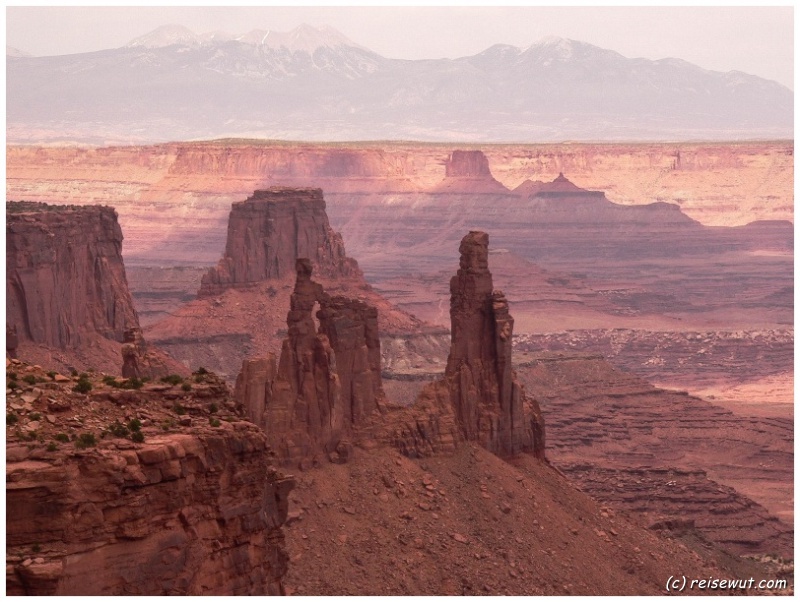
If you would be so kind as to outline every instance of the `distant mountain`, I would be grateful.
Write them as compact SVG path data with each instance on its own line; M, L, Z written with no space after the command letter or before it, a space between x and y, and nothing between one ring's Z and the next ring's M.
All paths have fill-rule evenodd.
M546 38L524 49L498 44L477 55L457 59L421 60L388 59L356 44L332 28L303 25L288 33L259 30L240 35L218 32L199 35L177 24L158 28L118 49L56 57L22 57L7 53L7 136L10 141L62 140L143 142L236 136L320 140L395 139L502 141L791 138L793 134L793 93L781 84L739 72L724 73L705 70L679 59L651 60L627 57L574 39Z

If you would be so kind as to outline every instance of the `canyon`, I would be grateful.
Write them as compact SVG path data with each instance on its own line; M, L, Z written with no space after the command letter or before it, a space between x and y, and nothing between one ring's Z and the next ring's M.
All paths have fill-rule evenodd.
M631 546L688 567L708 562L734 574L755 570L746 556L792 558L792 401L793 300L791 223L773 219L749 224L747 194L715 213L706 197L695 220L671 203L612 203L594 183L583 189L571 171L529 174L513 187L489 150L430 148L414 158L408 150L388 144L382 155L371 149L288 145L233 142L118 149L39 149L9 148L7 193L35 201L90 190L83 202L115 197L126 236L125 260L149 349L165 349L177 359L181 374L219 372L219 391L236 381L236 393L225 401L235 432L243 416L261 426L273 461L299 469L298 487L288 498L285 530L291 567L284 581L291 593L337 594L351 587L341 580L321 578L320 558L335 556L338 573L356 576L352 593L474 593L480 589L510 593L603 593L624 582L628 592L657 593L667 567L625 556ZM785 185L789 144L738 144L725 170L756 171L765 152L779 163L766 187ZM592 554L608 577L575 581L560 551L574 548L541 529L552 516L575 536L576 549ZM715 177L683 145L663 177L697 164L699 190ZM668 156L671 145L631 145L628 168L642 178L642 148L650 148L654 164ZM134 327L119 337L110 374L119 374L120 356L143 348ZM455 503L452 492L464 488L451 477L485 466L485 475L464 481L470 490L464 504ZM447 572L422 568L440 549L459 561ZM15 587L35 588L36 561L16 570ZM389 532L405 551L398 566L385 555ZM535 518L513 502L521 493L545 514ZM77 179L66 181L60 153L71 153ZM127 170L128 189L116 179L135 151L139 167ZM487 559L511 576L498 582L481 564ZM269 585L243 584L241 591L279 591L276 580ZM376 590L368 572L396 575ZM49 359L29 355L22 340L14 349L47 368ZM541 535L543 561L525 550ZM147 385L172 403L181 393ZM559 471L601 505L568 488ZM773 395L768 412L758 400L767 386ZM183 574L175 591L200 587ZM154 228L153 209L161 211L167 229ZM759 568L785 575L783 560ZM395 161L393 177L382 177L388 155ZM580 510L578 522L562 514L564 506ZM791 219L791 202L774 216ZM287 187L313 182L326 190ZM258 182L243 195L235 191L246 182ZM180 162L157 154L170 147ZM705 226L699 218L734 224ZM620 147L608 155L621 162ZM461 263L452 260L460 242ZM439 152L436 168L426 161Z

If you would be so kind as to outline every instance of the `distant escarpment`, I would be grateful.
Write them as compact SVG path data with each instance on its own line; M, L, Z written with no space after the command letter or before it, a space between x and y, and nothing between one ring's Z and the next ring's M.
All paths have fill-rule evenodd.
M178 369L168 358L153 350L148 350L141 335L137 316L128 287L121 251L123 237L114 208L99 206L56 206L39 203L22 202L7 204L6 279L7 300L6 311L7 328L13 335L14 348L10 353L56 369L98 367L115 374L120 374L121 344L138 332L138 346L136 350L137 376L154 376Z
M224 255L215 268L211 268L202 280L199 297L218 294L229 288L244 288L269 279L279 279L292 274L297 257L308 257L320 274L330 277L349 277L361 275L356 262L346 256L342 237L330 227L321 188L304 189L273 187L267 190L258 190L245 201L233 204L228 223L228 236Z
M395 446L404 454L415 458L453 450L460 441L475 441L498 456L509 457L525 452L544 459L544 423L536 401L528 400L512 369L511 346L513 324L504 295L493 288L488 266L488 234L471 231L461 243L461 267L451 282L452 344L444 378L426 387L412 408L387 407L381 381L379 332L377 310L362 301L326 295L322 286L311 279L312 265L308 259L297 260L297 278L287 319L288 331L277 366L274 354L244 362L237 380L235 395L253 421L263 426L280 458L287 463L315 461L326 454L331 461L346 461L353 443L371 446L379 442ZM311 312L318 305L318 329Z
M121 251L123 237L114 208L100 206L88 207L52 206L41 203L8 203L6 224L7 322L15 327L20 342L29 341L58 348L74 348L86 341L88 335L95 334L121 342L126 328L139 326L126 280Z
M8 420L6 451L6 592L11 595L254 595L281 594L289 562L283 530L294 480L275 470L264 432L240 416L225 384L214 375L200 370L182 384L149 383L136 390L121 390L95 372L75 379L57 373L52 380L43 369L10 359L9 372L50 384L31 386L21 378L5 403ZM74 391L77 379L92 389L88 395Z
M450 193L472 193L507 194L509 190L494 178L490 169L488 159L481 150L453 150L445 162L445 179L435 188L435 192Z

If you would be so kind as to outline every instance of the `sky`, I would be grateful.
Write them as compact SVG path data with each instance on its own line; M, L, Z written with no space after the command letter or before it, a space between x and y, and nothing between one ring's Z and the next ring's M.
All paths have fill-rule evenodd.
M183 25L198 34L218 30L243 34L253 29L288 31L301 24L332 26L355 42L391 59L453 58L475 54L497 43L526 47L545 36L571 38L616 51L629 58L680 58L707 69L722 71L738 70L780 82L793 90L793 46L794 8L790 6L764 8L720 6L692 7L557 7L517 6L492 8L460 6L434 7L390 7L370 6L348 7L168 7L6 7L6 44L38 56L76 53L119 47L159 26L172 23Z

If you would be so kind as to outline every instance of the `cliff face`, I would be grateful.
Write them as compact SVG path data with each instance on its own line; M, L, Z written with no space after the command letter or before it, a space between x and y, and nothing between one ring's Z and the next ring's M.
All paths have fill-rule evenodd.
M20 342L29 341L62 349L79 347L92 332L121 343L126 328L138 327L138 321L128 289L121 251L123 237L114 209L110 207L58 207L41 204L9 203L6 222L7 322L15 328Z
M196 373L188 393L178 385L148 384L137 390L117 390L90 372L91 394L73 392L74 379L60 375L44 385L27 386L22 383L8 396L6 411L16 419L7 427L6 474L7 593L14 595L257 595L284 593L281 581L288 568L283 532L293 480L275 471L264 432L239 417L225 385L212 374ZM13 360L8 370L50 381L42 369ZM128 434L136 418L138 438Z
M454 410L464 437L468 440L480 442L486 448L499 455L512 455L525 451L540 457L544 457L544 426L537 402L527 400L513 370L511 358L512 348L513 319L509 314L508 303L502 292L493 290L492 277L488 269L488 237L486 233L473 231L463 238L460 247L460 268L450 282L451 298L451 346L445 377Z
M223 257L215 268L211 268L202 280L199 296L215 295L229 288L244 288L265 280L281 278L292 274L297 257L308 257L319 273L329 277L347 277L360 273L356 262L346 256L341 235L333 231L329 224L321 189L302 189L275 187L266 190L258 190L245 201L233 204L229 218L226 249Z
M435 192L451 193L508 194L508 189L495 179L491 172L488 159L481 150L453 150L445 161L445 179L435 188Z
M297 278L287 319L288 335L283 342L280 361L276 369L274 355L254 360L246 360L237 379L235 396L244 406L251 419L265 428L271 444L281 459L288 462L313 457L321 453L339 456L347 453L348 438L353 430L379 409L384 397L380 376L380 348L377 323L377 310L364 302L339 296L331 297L324 293L322 286L311 279L313 267L309 259L298 259L296 263ZM316 315L319 321L318 332L314 320L313 311L317 304L320 308Z

